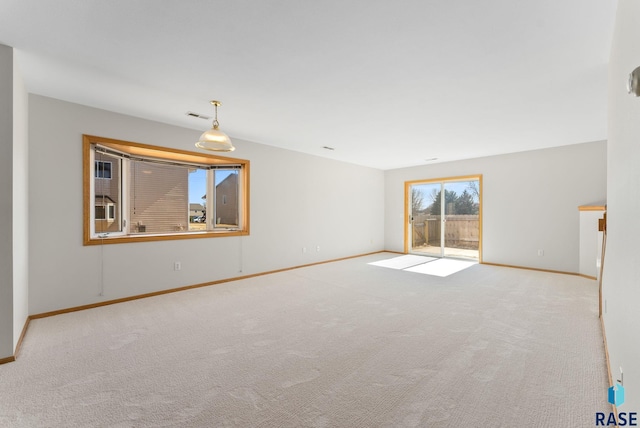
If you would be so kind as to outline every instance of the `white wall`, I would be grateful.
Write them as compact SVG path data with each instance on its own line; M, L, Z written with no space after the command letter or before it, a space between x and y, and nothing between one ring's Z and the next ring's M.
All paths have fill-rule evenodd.
M602 244L603 233L598 230L599 219L602 219L604 215L604 210L597 210L593 211L587 210L585 211L580 211L580 247L579 268L578 273L596 278L599 278L600 272Z
M624 385L626 389L626 401L620 411L640 411L640 224L638 220L640 211L640 99L626 93L626 84L629 73L640 65L640 2L633 0L619 0L610 60L609 79L609 114L607 240L603 278L603 296L606 302L607 311L604 315L605 327L610 356L612 375L618 380L621 366L624 371Z
M12 252L13 226L12 200L13 184L13 84L13 49L0 44L0 202L0 253L0 358L6 358L13 355L13 260Z
M606 142L595 142L526 152L386 171L385 176L385 249L403 252L404 246L404 181L483 174L483 261L487 262L577 273L579 262L579 215L578 206L604 201L606 197ZM544 257L537 256L537 249L544 249Z
M195 151L194 143L201 132L158 123L30 94L29 101L29 313L34 314L123 297L360 254L383 249L384 172L235 139L236 150L231 156L251 160L251 236L123 244L86 247L82 245L82 162L81 135L86 134ZM182 271L173 271L173 261L182 262ZM104 296L99 295L104 286Z
M29 214L28 207L28 97L17 62L14 57L13 84L13 226L13 312L13 348L15 349L28 316L28 218Z

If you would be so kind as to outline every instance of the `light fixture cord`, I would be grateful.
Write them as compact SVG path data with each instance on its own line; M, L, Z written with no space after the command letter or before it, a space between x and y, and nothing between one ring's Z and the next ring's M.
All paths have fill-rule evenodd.
M215 113L215 117L213 123L213 127L214 129L218 129L219 127L218 116L217 118L218 110L218 105L216 104L214 104Z

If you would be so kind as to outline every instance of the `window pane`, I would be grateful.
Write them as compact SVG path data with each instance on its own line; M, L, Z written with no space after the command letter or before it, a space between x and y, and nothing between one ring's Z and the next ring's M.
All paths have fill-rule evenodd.
M111 179L112 177L111 170L112 172L112 163L104 161L95 161L95 170L94 177L99 178Z
M95 219L98 220L104 220L105 218L105 207L103 206L98 205L96 206L95 207Z
M130 218L129 233L174 233L188 230L189 224L189 205L188 194L189 168L185 166L166 165L148 162L131 160L130 165Z
M112 177L111 173L112 167L112 163L110 162L103 162L103 173L102 177L107 179L111 179Z
M215 169L215 227L239 227L238 183L239 171L236 169Z
M95 229L95 233L118 232L122 231L121 198L121 165L122 161L118 158L101 152L95 152L95 171L94 188L95 196L94 201Z
M189 188L189 231L203 231L207 229L206 216L206 204L207 182L207 170L196 168L189 169L189 180L188 184Z

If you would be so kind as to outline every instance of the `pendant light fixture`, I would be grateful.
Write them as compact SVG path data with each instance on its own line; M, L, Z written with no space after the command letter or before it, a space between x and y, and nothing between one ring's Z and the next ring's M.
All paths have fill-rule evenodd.
M215 107L215 116L212 128L202 134L195 145L199 148L212 151L228 152L236 150L232 144L230 138L223 132L219 130L219 123L217 117L217 110L221 103L220 101L213 100L209 102Z

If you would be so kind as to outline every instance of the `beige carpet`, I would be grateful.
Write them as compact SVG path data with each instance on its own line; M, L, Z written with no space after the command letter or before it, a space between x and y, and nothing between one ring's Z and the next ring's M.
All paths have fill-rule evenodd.
M395 256L387 253L364 257L32 321L18 361L0 366L0 426L7 427L450 427L587 427L595 424L595 412L610 412L606 399L607 378L602 339L597 312L597 283L579 277L481 265L475 265L445 278L367 264Z

